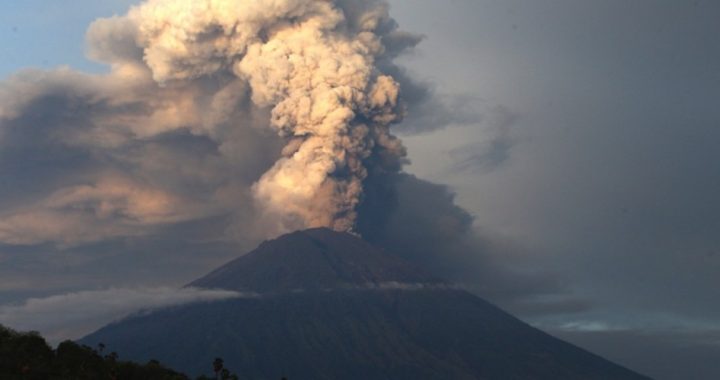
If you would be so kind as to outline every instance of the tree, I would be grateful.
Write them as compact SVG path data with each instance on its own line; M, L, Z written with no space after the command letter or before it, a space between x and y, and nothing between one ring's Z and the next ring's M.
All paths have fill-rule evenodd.
M214 380L237 380L239 379L237 375L229 371L228 369L224 368L224 362L222 358L217 357L213 362L213 370L215 374ZM203 375L204 376L197 377L196 380L212 380L212 379Z
M120 361L117 353L113 352L103 357L100 353L104 350L105 346L98 346L98 350L68 340L59 344L54 351L37 332L23 333L16 332L0 325L0 379L44 380L48 379L59 380L70 379L74 380L119 379L148 380L190 380L187 376L162 366L158 361L152 361L145 365L124 361Z
M224 362L222 358L218 357L213 361L213 368L215 373L218 380L221 379L221 373L224 367Z

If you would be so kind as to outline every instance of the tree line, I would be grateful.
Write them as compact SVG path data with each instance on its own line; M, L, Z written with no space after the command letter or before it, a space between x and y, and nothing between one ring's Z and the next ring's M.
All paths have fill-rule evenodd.
M105 346L101 343L94 348L66 340L53 349L38 332L18 332L0 325L0 379L7 380L133 380L191 380L187 375L166 367L156 360L151 360L144 364L121 360L116 352L105 352ZM238 380L237 376L225 368L221 358L216 358L212 365L214 377L200 376L195 380Z

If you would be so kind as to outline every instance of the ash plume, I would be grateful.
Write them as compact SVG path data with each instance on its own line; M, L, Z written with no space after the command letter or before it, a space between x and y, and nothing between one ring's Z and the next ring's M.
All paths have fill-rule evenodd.
M389 129L402 120L406 109L446 116L432 121L439 128L453 122L449 108L435 98L430 84L416 81L394 60L420 43L422 37L402 31L390 16L388 4L381 0L273 0L149 0L130 8L125 15L99 19L91 24L86 35L88 56L111 67L108 73L95 74L79 72L67 67L48 70L25 69L0 82L0 175L14 179L13 186L0 189L0 243L16 245L54 244L64 249L118 239L164 236L177 225L223 224L220 228L207 228L209 239L251 243L296 229L321 226L362 233L361 214L379 181L401 172L406 150Z
M163 85L217 76L227 76L229 84L220 91L237 91L237 87L247 86L253 106L270 110L269 126L287 141L280 157L251 188L254 199L279 232L302 228L323 226L343 231L353 230L356 218L356 209L362 198L364 181L369 169L396 170L405 153L402 143L389 132L390 125L401 120L403 112L398 82L380 71L375 62L408 46L396 40L417 40L398 32L384 2L323 1L311 0L228 1L151 0L131 9L125 18L112 20L115 24L128 23L134 28L135 38L154 80Z
M368 241L457 278L456 272L483 267L482 281L499 283L515 295L518 281L484 261L490 250L482 237L475 236L472 216L456 205L449 190L402 173L405 149L389 130L394 125L404 134L429 132L449 125L477 123L482 116L456 102L444 102L427 82L418 81L395 60L415 47L423 38L399 29L384 0L149 0L131 8L125 15L95 20L86 32L88 57L109 65L109 73L84 73L65 67L47 70L24 69L0 82L0 177L13 179L0 185L0 246L48 251L47 256L75 253L80 257L91 257L98 251L128 255L128 244L140 251L186 255L188 273L225 248L224 244L243 246L232 251L252 249L259 241L296 229L320 226L359 233ZM532 293L556 286L551 283L526 286ZM7 269L0 278L18 278ZM181 260L165 258L176 269Z

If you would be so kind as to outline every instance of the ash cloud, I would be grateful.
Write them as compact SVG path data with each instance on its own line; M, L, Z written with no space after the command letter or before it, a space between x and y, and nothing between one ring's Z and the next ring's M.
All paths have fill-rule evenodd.
M170 224L228 214L236 222L227 228L228 238L267 237L299 228L325 226L340 230L354 230L368 172L399 172L406 155L400 140L392 135L389 128L403 119L407 110L434 101L429 85L412 80L393 60L419 44L422 37L399 30L384 1L353 2L279 1L270 6L244 2L153 0L132 7L126 15L96 20L87 31L88 56L111 66L109 74L90 75L63 68L49 71L27 70L16 74L0 85L0 174L13 180L0 188L0 241L9 244L55 243L67 247L109 239L151 234ZM453 113L438 102L438 114ZM68 223L57 224L65 216Z
M205 1L149 1L131 9L125 18L97 22L95 30L114 30L122 28L119 24L129 22L135 25L136 41L143 51L144 60L155 81L162 85L222 75L228 76L230 96L239 89L231 85L236 83L249 89L251 103L256 107L270 109L269 126L287 141L281 156L252 187L253 197L265 215L272 219L278 233L300 228L323 226L345 231L352 230L368 165L393 165L405 155L401 143L389 133L389 125L401 119L403 108L399 102L399 85L393 78L382 73L374 63L385 51L382 35L396 31L383 2L374 2L344 10L345 3L306 1L278 1L269 7L254 3ZM369 160L373 155L384 160ZM103 27L106 23L119 27Z
M21 244L56 243L69 246L111 238L150 234L167 225L220 214L251 205L247 190L258 173L270 166L281 145L272 137L251 125L267 120L261 112L243 112L244 106L215 112L199 109L213 97L212 89L206 90L197 83L182 87L161 88L146 78L128 77L115 71L105 76L89 75L61 69L49 72L23 71L2 84L0 118L0 171L4 180L0 205L0 237L4 243ZM213 123L203 122L203 118L223 119L223 111L234 117L242 113L242 128L235 128L239 123L230 121ZM66 216L66 223L56 223Z
M467 173L485 173L496 169L509 160L512 148L516 145L517 139L511 132L511 128L520 116L501 105L496 105L488 110L484 115L485 135L490 137L486 140L464 145L450 150L448 154L452 162L448 170L452 174Z
M97 20L88 28L88 56L111 66L107 74L87 74L67 69L21 71L0 84L0 245L9 257L29 246L81 262L74 269L103 267L112 282L120 251L132 251L135 264L145 256L176 255L172 264L195 268L201 260L176 245L204 247L216 244L237 247L295 229L318 226L355 231L373 242L503 299L519 299L528 294L558 290L561 286L553 276L514 274L489 259L498 248L473 231L473 216L456 206L448 189L401 173L406 160L403 145L391 132L419 133L455 124L472 124L482 118L464 98L444 99L428 83L416 80L394 60L410 52L423 38L399 29L384 1L341 1L275 0L270 7L257 2L220 1L150 0L131 8L126 15ZM224 255L215 253L214 262L203 261L202 271L244 251L228 249ZM169 269L159 268L145 277L168 275Z
M561 313L574 313L585 310L590 306L574 297L569 291L567 279L557 273L541 270L527 270L512 260L524 255L528 249L489 234L484 234L474 226L474 217L455 203L455 195L449 187L429 182L406 173L376 174L371 176L366 186L366 199L359 209L358 230L365 239L419 264L436 274L462 284L464 288L479 294L511 310L530 314Z

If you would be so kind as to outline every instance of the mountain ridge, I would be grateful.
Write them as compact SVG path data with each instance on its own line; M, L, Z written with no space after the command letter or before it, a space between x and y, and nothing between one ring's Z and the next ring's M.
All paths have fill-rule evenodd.
M387 252L380 250L356 236L346 233L340 233L324 228L317 228L293 232L262 243L254 250L229 262L206 275L185 285L189 287L216 288L240 291L273 292L291 291L296 289L317 290L385 283L412 283L445 284L447 283L431 275L421 268Z
M243 379L275 379L285 376L292 379L405 379L426 378L471 379L593 379L643 380L647 378L533 328L486 301L433 276L393 254L374 247L356 236L324 229L313 229L288 234L261 244L257 249L226 264L187 285L255 293L259 296L173 307L135 316L104 327L80 341L87 344L105 343L108 347L136 360L156 359L192 374L206 371L205 365L218 355Z

